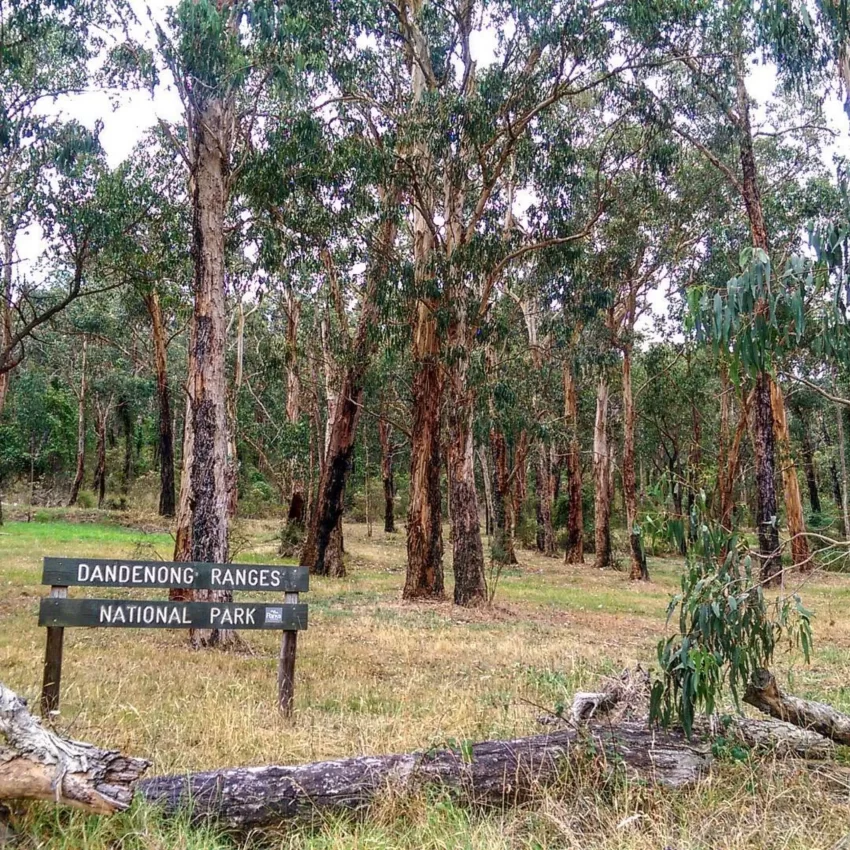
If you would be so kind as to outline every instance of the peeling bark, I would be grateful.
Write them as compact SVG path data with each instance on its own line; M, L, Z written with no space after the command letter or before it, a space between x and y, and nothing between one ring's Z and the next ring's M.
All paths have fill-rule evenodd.
M791 452L791 445L783 394L778 384L771 379L770 390L775 432L779 448L779 455L783 479L787 525L791 541L792 562L802 571L810 571L814 565L810 555L806 532L801 495L796 470Z
M123 755L117 751L103 750L90 744L66 739L44 728L40 722L29 713L24 702L16 694L0 683L0 733L8 745L0 745L0 800L17 799L46 800L80 809L93 814L110 814L127 809L131 803L133 786L149 765L148 761Z

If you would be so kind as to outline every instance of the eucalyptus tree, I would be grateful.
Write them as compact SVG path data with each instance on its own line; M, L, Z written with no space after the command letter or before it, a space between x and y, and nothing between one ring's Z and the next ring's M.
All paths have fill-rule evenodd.
M184 445L184 480L188 477L191 535L190 551L177 553L197 561L222 562L228 559L229 480L227 394L225 351L225 243L229 202L251 148L259 104L266 89L291 83L290 64L296 56L304 64L302 32L311 32L310 23L298 9L269 2L248 3L225 0L181 0L170 15L170 34L158 26L159 52L171 71L184 106L186 123L184 134L170 132L187 166L192 214L191 242L194 306L190 335L187 395L189 430ZM215 629L208 634L195 634L192 640L204 644L229 643L233 636Z
M408 569L403 596L409 599L443 596L440 484L441 456L441 416L445 402L456 603L473 605L485 598L483 557L474 474L472 425L476 394L470 375L479 331L486 322L492 295L505 275L537 250L582 239L590 230L600 202L590 186L578 187L577 175L585 173L574 152L591 148L593 135L604 135L604 117L599 106L593 124L588 116L597 105L592 94L636 58L627 47L609 62L614 37L606 26L617 4L593 10L583 4L549 4L532 9L500 2L462 3L451 9L416 0L397 5L375 8L367 30L377 45L377 71L344 94L373 106L376 123L396 126L395 153L402 171L413 274L403 293L408 303L415 370L412 388L411 494L407 526ZM492 62L474 57L474 35L485 28L496 36ZM520 218L515 199L520 188L539 194L537 202Z
M799 243L798 234L785 232L767 215L764 147L777 139L793 138L797 127L803 142L795 148L797 168L808 168L807 153L818 140L819 116L816 105L799 99L782 114L771 114L761 126L754 124L752 100L748 91L748 61L758 47L760 35L752 6L732 2L677 8L674 16L642 23L671 62L652 88L643 88L650 114L702 154L726 182L748 225L750 244L742 254L741 274L736 275L731 289L741 297L727 302L730 321L736 313L737 353L742 351L744 364L753 374L755 385L753 406L758 506L757 522L763 577L774 579L781 568L775 485L777 436L782 445L786 511L795 564L808 564L808 551L796 477L781 424L784 401L773 377L772 325L777 295L771 281L771 265Z
M4 404L10 374L23 358L31 334L79 296L85 294L85 281L72 276L67 291L39 303L28 295L33 283L23 280L16 258L18 235L25 228L39 225L37 210L43 207L44 186L67 175L67 164L96 143L96 133L85 132L76 122L67 120L55 104L106 80L118 69L122 52L126 52L125 23L131 12L123 0L82 0L71 4L57 0L11 0L0 7L0 265L0 413ZM136 54L143 60L144 50Z

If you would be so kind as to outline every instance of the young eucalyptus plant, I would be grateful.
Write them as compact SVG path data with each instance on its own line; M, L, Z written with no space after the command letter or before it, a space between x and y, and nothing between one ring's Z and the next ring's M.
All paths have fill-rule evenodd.
M769 666L779 645L784 639L799 647L808 663L812 644L811 613L805 608L798 594L765 596L764 581L754 578L753 561L747 543L740 537L702 522L696 543L689 550L686 569L681 578L681 592L673 596L668 607L668 625L678 611L678 630L658 643L659 676L652 685L649 718L666 726L677 721L690 737L698 712L712 714L728 690L736 706L739 711L741 695L755 670Z

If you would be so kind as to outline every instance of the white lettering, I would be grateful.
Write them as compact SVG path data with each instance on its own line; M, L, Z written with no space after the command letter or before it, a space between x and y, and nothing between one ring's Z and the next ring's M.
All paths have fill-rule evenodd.
M98 581L103 582L103 573L101 565L95 565L91 571L91 582Z
M121 564L118 569L118 582L123 585L129 583L130 579L130 567L127 565Z
M218 568L213 568L211 571L211 583L214 587L219 586L222 584L221 574L222 571Z
M78 581L88 581L90 570L89 564L81 563L78 566L78 570L77 575Z
M221 609L217 607L212 607L211 609L210 620L212 624L215 624L221 612Z
M275 570L271 572L271 578L270 582L271 586L276 588L280 586L281 580L280 570Z
M112 622L119 622L123 623L126 622L126 617L124 609L122 606L117 606L113 613L113 617Z
M168 622L168 609L163 606L161 606L156 609L156 622L164 624Z
M99 622L103 623L107 623L112 622L112 605L101 605L99 612Z
M193 584L195 576L194 569L191 567L187 567L183 569L183 579L181 583L183 586L187 587Z
M111 584L115 583L117 579L117 566L113 564L111 565L106 565L104 569L105 580Z
M142 609L142 617L145 624L149 624L152 623L155 615L155 608L152 606L147 606Z
M140 583L142 579L142 569L141 565L133 565L132 570L132 576L131 581L135 584Z
M170 610L168 622L171 623L181 623L181 609L175 607ZM184 611L186 609L182 609Z
M254 615L257 609L253 608L244 609L245 619L244 624L247 625L255 624Z

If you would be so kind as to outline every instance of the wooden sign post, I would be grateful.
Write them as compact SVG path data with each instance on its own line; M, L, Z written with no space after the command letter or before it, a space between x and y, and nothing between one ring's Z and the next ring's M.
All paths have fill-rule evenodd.
M41 600L38 625L47 627L41 706L43 717L58 713L59 707L64 631L65 627L95 627L209 629L213 628L279 630L283 632L278 672L278 702L280 710L288 716L292 712L297 631L307 629L307 605L299 603L299 593L309 590L309 568L245 564L216 564L60 558L45 558L42 583L51 585L50 595ZM68 586L140 588L175 588L284 592L284 604L251 603L184 602L107 599L68 599Z

